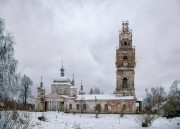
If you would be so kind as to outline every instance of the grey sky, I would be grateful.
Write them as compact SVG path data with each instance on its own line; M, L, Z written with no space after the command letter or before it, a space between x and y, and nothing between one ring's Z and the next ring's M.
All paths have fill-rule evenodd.
M75 73L76 87L80 88L80 80L83 80L84 89L87 93L91 87L97 86L106 93L112 93L114 90L116 85L115 81L115 51L118 44L119 36L119 32L123 20L128 20L133 33L133 44L136 48L136 58L137 62L135 76L135 82L136 94L138 97L146 95L144 89L160 85L164 86L167 92L174 79L180 79L180 0L127 0L81 0L23 0L0 0L0 17L5 19L8 31L12 32L15 38L17 44L15 46L15 55L19 62L18 71L31 77L34 83L33 88L34 94L36 97L36 89L40 82L40 76L43 75L43 82L48 94L50 91L50 86L53 80L59 76L59 70L61 66L61 60L64 60L65 74L72 79L72 73Z

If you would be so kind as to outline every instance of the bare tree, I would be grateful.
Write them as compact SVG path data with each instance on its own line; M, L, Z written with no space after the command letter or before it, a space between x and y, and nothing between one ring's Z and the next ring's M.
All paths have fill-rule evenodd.
M153 86L150 90L150 92L147 88L145 91L146 91L146 96L143 102L145 109L150 110L156 105L158 105L158 114L159 112L159 108L162 102L164 102L166 99L166 93L164 89L164 87L160 86L159 87L155 87L155 89Z
M144 114L137 116L135 119L137 122L139 124L143 127L147 127L151 126L154 120L158 118L157 115L151 114Z
M171 118L175 116L177 112L180 112L180 81L176 80L175 80L172 85L171 85L169 94L168 95L168 99L165 105L164 106L165 115L169 118Z
M160 86L158 87L156 87L156 96L158 108L157 112L159 116L160 114L160 107L162 104L166 99L166 92L164 91L164 87Z
M170 98L174 99L175 103L176 103L175 108L179 110L180 110L180 81L176 80L175 80L170 88L170 91L168 96L170 100Z
M95 87L94 90L94 94L100 94L100 92L99 87Z
M35 122L32 118L29 112L24 112L18 111L12 112L8 111L4 110L6 111L0 111L0 116L2 116L2 118L0 120L0 128L3 129L33 129L34 127Z
M98 101L95 95L95 107L94 108L96 115L95 117L98 118L98 116L102 109L101 105Z
M26 75L24 75L21 79L21 83L20 96L23 102L25 108L26 108L27 100L32 98L31 90L30 85L31 87L33 83L31 79Z
M93 94L94 90L93 92L93 88L91 88L89 94Z
M3 98L10 98L12 93L12 88L14 88L13 81L15 78L16 70L18 63L18 62L14 57L14 45L15 43L14 38L11 34L6 31L5 30L5 24L4 20L0 18L0 97L2 102Z
M90 89L89 94L101 94L102 93L103 95L103 91L100 91L99 87L94 87L94 89L92 88Z

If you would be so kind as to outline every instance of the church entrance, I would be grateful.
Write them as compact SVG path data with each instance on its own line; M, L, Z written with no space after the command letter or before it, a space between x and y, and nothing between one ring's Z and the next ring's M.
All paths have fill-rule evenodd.
M57 111L57 103L58 102L54 101L52 103L52 111Z
M45 100L45 111L47 111L47 102Z
M62 111L64 111L64 102L60 102L60 106L59 110Z

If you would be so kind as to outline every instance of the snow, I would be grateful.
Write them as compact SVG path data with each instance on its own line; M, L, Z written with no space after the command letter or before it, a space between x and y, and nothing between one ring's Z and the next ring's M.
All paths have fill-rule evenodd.
M2 103L0 103L0 107L6 106Z
M126 114L122 117L121 118L119 114L99 114L99 118L95 118L95 114L68 114L60 112L60 113L50 111L52 112L43 112L45 113L39 112L33 112L31 113L34 123L35 129L43 128L44 129L78 129L76 128L80 127L80 129L126 129L145 129L145 128L138 124L135 119L139 116L137 115L128 115ZM165 118L160 117L154 121L152 125L153 126L148 127L148 129L179 129L180 127L180 125L176 124L179 122L180 124L180 118L167 119ZM48 120L48 122L39 121L37 118L43 114Z
M180 127L180 117L175 118L171 119L168 119L160 117L155 120L150 127L147 128L143 127L138 123L137 122L137 118L141 116L133 114L130 115L125 113L123 117L120 117L120 114L99 114L97 119L96 117L95 119L95 114L77 114L58 112L51 111L47 112L34 112L18 111L19 116L22 121L30 123L29 128L34 127L31 129L179 129ZM10 111L6 112L1 112L2 114L0 120L0 129L2 124L8 119L12 117L9 113L13 113ZM42 116L43 115L45 116L45 120L46 122L38 120L38 117ZM10 123L7 125L11 126L14 122L12 120L10 125ZM14 125L17 126L19 125Z
M178 89L180 89L180 79L177 86Z
M71 85L71 83L69 82L54 82L51 84L56 84L67 85Z
M62 96L64 98L71 98L75 99L77 97L72 97L64 95L59 95Z
M166 101L162 102L161 104L157 104L151 109L154 110L158 110L160 107L160 109L168 102Z
M77 99L75 100L83 100L81 99L86 100L95 100L95 96L97 100L124 100L122 99L129 100L134 100L134 96L117 96L114 94L95 94L97 95L94 94L92 95L77 95Z
M138 101L143 101L142 97L141 97L136 100Z
M71 82L69 78L67 77L58 77L60 78L56 78L54 81L54 83L58 83L56 82L62 83L60 82L64 83L62 82L66 83L70 83Z
M74 86L70 86L71 89L78 89Z

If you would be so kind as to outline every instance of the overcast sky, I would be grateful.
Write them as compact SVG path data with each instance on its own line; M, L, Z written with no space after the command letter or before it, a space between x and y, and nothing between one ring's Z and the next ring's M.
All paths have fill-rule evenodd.
M80 81L83 80L83 83L86 93L89 92L90 88L97 86L105 93L111 93L115 90L116 84L115 52L119 42L119 31L122 26L122 21L128 20L133 33L133 44L136 48L136 60L137 62L135 70L135 88L137 97L144 97L145 93L144 89L162 85L167 92L170 86L175 79L180 79L180 1L178 0L122 0L47 0L0 0L0 17L5 19L7 30L13 34L16 42L15 49L15 58L19 61L18 70L21 74L27 74L33 81L33 93L36 97L36 90L39 85L41 74L43 77L44 87L46 88L46 92L50 93L50 86L55 78L60 76L61 61L64 60L65 75L72 79L73 72L75 75L75 83L77 88L80 88Z

